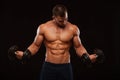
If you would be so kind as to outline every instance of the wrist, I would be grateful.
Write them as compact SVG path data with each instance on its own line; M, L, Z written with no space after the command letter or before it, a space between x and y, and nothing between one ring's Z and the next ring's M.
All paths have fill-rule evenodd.
M31 51L28 49L26 49L23 53L22 59L25 60L30 58L31 56Z

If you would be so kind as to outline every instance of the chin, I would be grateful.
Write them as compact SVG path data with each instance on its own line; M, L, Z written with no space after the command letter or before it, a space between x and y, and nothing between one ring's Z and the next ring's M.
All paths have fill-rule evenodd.
M64 28L66 26L64 25L58 25L62 28Z
M57 24L61 27L65 27L65 24Z

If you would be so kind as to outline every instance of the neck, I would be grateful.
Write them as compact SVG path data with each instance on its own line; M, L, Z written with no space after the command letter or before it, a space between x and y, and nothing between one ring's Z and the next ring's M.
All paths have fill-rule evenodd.
M61 28L65 28L66 24L62 26L63 25L59 25L53 18L53 22L57 27Z

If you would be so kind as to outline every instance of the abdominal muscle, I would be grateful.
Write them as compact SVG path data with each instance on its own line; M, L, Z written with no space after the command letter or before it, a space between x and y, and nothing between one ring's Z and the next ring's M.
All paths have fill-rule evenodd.
M54 42L46 42L46 56L45 61L47 62L56 63L54 64L59 64L70 63L70 56L69 51L70 43L64 43L60 42L62 43Z

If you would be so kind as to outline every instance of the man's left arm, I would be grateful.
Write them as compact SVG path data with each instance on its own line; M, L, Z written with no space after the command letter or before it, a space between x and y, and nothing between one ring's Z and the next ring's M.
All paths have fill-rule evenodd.
M78 26L75 26L73 40L74 47L78 56L80 56L82 62L87 65L89 66L90 65L93 63L103 63L105 58L103 51L100 49L96 49L98 48L94 49L93 54L89 54L85 48L82 44L79 36L80 36L80 32L78 28L76 27Z
M73 41L74 47L76 51L77 55L86 60L90 60L91 62L95 62L95 61L97 57L97 55L95 54L90 54L92 55L88 54L88 53L84 46L82 45L79 35L80 37L80 32L78 28L75 26L74 34Z

